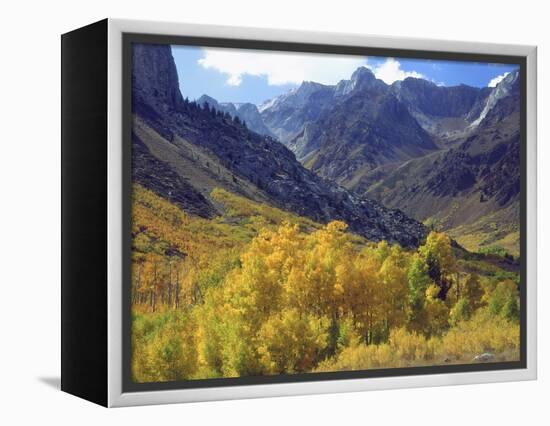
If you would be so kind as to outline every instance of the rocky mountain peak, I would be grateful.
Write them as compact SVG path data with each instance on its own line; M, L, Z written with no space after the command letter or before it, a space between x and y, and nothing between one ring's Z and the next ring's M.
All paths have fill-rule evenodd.
M404 80L393 83L393 86L401 88L405 87L412 88L424 88L428 89L433 88L437 88L437 85L431 81L422 78L412 77L406 77Z
M237 108L238 113L245 114L252 114L259 115L259 113L258 109L256 105L252 103L241 103L236 105L236 110Z
M381 93L387 91L387 85L381 80L377 79L373 72L368 67L361 66L355 70L349 80L342 80L335 86L335 96L340 97L350 95L352 92L362 90L369 90Z
M355 70L351 76L351 81L370 80L376 79L376 78L373 72L368 68L364 66L361 66Z
M297 87L292 89L288 92L268 100L257 107L260 113L264 113L266 110L275 111L282 106L290 105L294 108L303 106L307 103L311 96L318 92L326 91L331 89L331 86L327 86L313 81L304 81Z
M273 136L273 135L265 125L261 117L256 105L248 102L243 103L219 102L214 98L206 94L197 99L198 105L203 105L207 102L210 107L213 107L217 110L230 114L231 117L237 117L244 121L250 129L262 135Z
M324 87L324 85L323 84L312 81L303 81L300 85L297 90L299 92L309 92L314 91L320 88Z
M297 105L301 105L307 102L310 97L315 93L328 87L322 84L311 81L303 81L299 87L290 93L293 98L294 103Z
M203 105L207 102L210 107L215 107L213 108L219 109L220 105L217 100L208 95L204 94L196 100L196 101L199 105Z

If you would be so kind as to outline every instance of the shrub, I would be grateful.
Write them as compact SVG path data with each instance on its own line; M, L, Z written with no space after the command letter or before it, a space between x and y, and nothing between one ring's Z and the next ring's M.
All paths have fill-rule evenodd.
M468 299L461 297L457 302L451 310L449 316L449 322L451 326L456 326L460 321L464 321L470 319L473 309Z
M315 366L319 353L327 347L327 341L329 321L325 319L320 319L307 315L300 316L296 310L285 310L279 314L273 316L263 324L258 334L258 352L264 372L268 374L278 374L310 371Z
M489 303L488 303L490 311L495 315L499 315L501 314L509 319L512 319L519 315L519 293L516 284L511 280L506 280L497 284L489 299ZM506 311L504 309L506 305Z
M194 323L191 317L185 312L174 311L167 314L157 314L150 320L145 320L139 325L133 334L133 345L132 367L134 380L139 382L183 380L191 377L197 368L197 356L195 345Z

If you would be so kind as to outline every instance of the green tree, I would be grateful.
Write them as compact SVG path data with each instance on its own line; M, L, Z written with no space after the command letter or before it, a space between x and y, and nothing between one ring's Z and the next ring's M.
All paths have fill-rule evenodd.
M425 244L419 248L419 253L428 267L428 273L432 281L440 288L437 296L440 300L445 300L452 285L452 276L456 271L456 265L454 256L452 250L450 237L444 233L439 233L432 230L428 236Z
M448 329L449 308L447 306L438 296L440 289L437 285L431 284L426 291L426 295L423 315L422 328L423 333L427 336L440 335Z
M515 320L519 319L519 292L515 283L511 280L504 280L506 281L499 282L491 294L488 303L490 311L495 315L500 315L510 320Z
M469 300L465 297L461 297L453 307L450 311L449 316L449 322L451 326L457 325L460 321L464 321L470 319L472 315L473 309L471 304Z
M425 302L425 294L427 289L431 282L428 272L428 267L419 254L415 254L412 259L407 276L409 295L409 303L408 322L414 325L419 321L423 311Z

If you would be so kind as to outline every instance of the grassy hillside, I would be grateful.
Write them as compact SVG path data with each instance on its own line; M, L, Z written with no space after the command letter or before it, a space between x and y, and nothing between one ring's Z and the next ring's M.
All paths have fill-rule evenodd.
M364 182L354 182L359 190L369 187L367 195L382 202L389 207L398 208L433 229L446 232L460 244L470 251L481 251L496 247L500 248L515 256L519 256L519 200L514 200L502 207L496 199L484 199L481 203L478 185L459 191L441 194L426 189L426 185L442 155L441 152L418 159L413 159L393 169L381 169L366 176Z
M504 209L485 216L472 223L459 226L450 229L446 232L467 250L481 252L489 252L497 250L508 253L516 257L520 256L519 204L514 204Z

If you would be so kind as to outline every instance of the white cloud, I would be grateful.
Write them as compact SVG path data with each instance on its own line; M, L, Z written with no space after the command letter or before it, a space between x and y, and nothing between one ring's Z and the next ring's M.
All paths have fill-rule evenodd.
M324 84L334 84L343 79L349 79L350 75L360 66L366 65L367 58L363 57L320 54L313 54L273 52L207 48L203 50L204 54L203 58L199 59L199 64L206 69L214 69L226 75L228 84L234 86L240 85L245 75L267 77L268 85L300 84L304 81L313 81Z
M393 58L388 58L385 62L371 69L377 78L383 80L387 84L391 84L398 80L403 80L408 77L421 78L425 78L425 76L415 71L405 71L401 69L401 65L398 61Z
M382 64L369 66L367 57L349 56L322 54L313 54L226 49L222 48L204 48L203 56L198 62L203 68L216 70L226 75L228 84L232 86L240 86L245 75L256 76L265 76L269 85L299 84L305 81L312 81L320 83L333 85L344 79L349 79L353 72L360 66L370 67L376 77L389 84L397 80L402 80L408 77L427 78L416 71L406 71L402 69L400 62L393 58L387 58Z
M489 84L488 82L488 87L495 87L510 73L508 72L505 73L494 78L490 80Z

